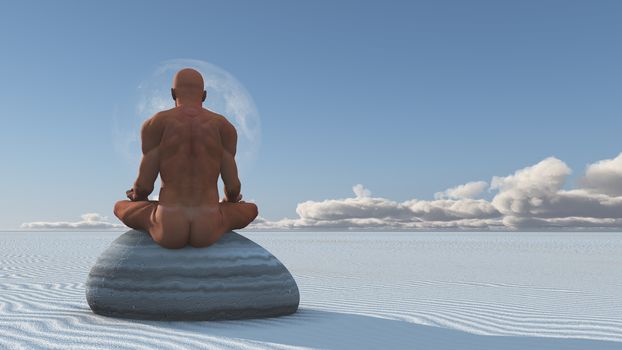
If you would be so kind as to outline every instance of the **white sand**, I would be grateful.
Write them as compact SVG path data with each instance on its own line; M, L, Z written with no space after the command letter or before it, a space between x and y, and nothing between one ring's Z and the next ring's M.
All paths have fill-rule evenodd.
M0 232L0 349L279 349L302 348L359 349L622 349L622 233L258 233L238 231L267 248L286 265L297 281L301 292L300 310L294 315L271 319L210 322L163 322L114 319L93 314L86 303L84 292L86 277L97 256L121 232Z

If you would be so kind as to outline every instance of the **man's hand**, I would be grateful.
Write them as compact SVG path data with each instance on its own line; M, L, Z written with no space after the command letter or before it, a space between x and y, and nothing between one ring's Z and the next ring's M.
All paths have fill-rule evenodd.
M131 189L126 191L126 194L128 198L132 201L148 200L147 199L147 197L143 198L139 198L136 194L134 190L134 188Z
M236 199L237 200L229 200L227 197L226 192L222 201L223 202L233 202L233 203L237 202L241 202L242 196L241 192Z
M134 201L135 201L135 194L133 188L131 189L126 191L126 194L129 199L129 200Z

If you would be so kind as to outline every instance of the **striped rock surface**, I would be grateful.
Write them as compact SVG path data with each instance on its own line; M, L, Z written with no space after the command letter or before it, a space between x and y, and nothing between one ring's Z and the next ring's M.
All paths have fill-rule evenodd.
M181 249L169 249L158 246L146 231L130 230L118 237L99 257L88 276L86 286L86 300L95 314L123 318L162 320L207 320L270 317L295 313L299 304L299 290L293 277L282 263L264 248L238 233L231 231L222 236L215 244L204 248L195 248L189 245Z

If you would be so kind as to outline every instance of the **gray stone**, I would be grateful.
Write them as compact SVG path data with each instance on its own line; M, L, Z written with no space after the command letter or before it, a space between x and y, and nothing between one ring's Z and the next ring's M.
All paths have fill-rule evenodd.
M296 312L299 304L299 292L296 282L285 266L264 248L238 233L231 231L222 236L215 244L204 248L195 248L189 245L181 249L169 249L158 246L146 231L130 230L120 236L102 253L89 273L86 285L86 300L95 314L123 318L161 320L208 320L253 318L286 315Z

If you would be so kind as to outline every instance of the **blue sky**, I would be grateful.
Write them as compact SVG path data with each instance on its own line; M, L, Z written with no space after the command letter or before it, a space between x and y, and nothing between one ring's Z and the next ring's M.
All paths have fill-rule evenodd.
M261 117L262 141L254 167L241 176L244 196L255 200L265 221L298 217L297 206L304 202L316 203L353 197L353 185L360 184L371 191L371 198L380 197L400 203L414 199L432 201L435 193L476 180L492 185L492 176L506 177L553 156L573 171L567 172L555 161L544 164L558 168L562 189L573 190L589 165L602 160L612 160L608 185L618 186L616 158L622 150L620 140L622 100L622 3L615 1L364 1L209 1L12 2L4 4L0 16L0 77L0 101L3 105L0 155L3 167L0 208L0 229L10 230L32 221L76 221L84 213L98 213L117 223L111 210L135 179L138 163L132 168L114 149L111 117L117 104L128 99L162 61L181 58L202 60L215 64L235 76L251 94ZM596 214L573 215L593 218L603 216L619 224L619 217ZM496 192L483 191L479 199L491 202ZM617 192L592 193L618 198ZM370 198L366 192L355 198Z

